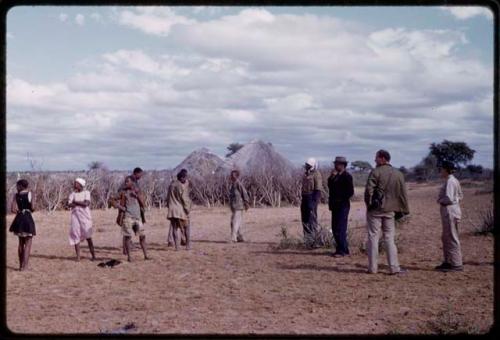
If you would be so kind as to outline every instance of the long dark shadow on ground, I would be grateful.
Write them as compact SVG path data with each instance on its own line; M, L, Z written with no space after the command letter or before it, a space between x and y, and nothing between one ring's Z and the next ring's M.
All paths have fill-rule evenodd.
M277 267L282 270L304 270L325 271L329 271L347 273L366 273L366 269L344 268L337 266L320 266L313 264L288 265L286 264L278 264Z

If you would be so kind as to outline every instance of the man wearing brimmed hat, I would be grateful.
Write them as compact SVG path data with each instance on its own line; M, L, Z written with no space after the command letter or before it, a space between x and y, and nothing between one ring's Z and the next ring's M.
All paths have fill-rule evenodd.
M347 165L348 163L345 157L337 156L334 161L335 172L328 178L329 198L329 208L332 213L332 230L336 245L336 250L332 256L337 257L341 257L349 255L349 252L347 240L347 235L348 217L350 209L350 199L354 194L353 178L346 170Z
M461 217L461 211L459 203L463 198L463 195L459 181L452 175L455 171L455 165L451 162L445 161L441 166L441 177L445 180L440 190L437 202L440 206L440 211L442 223L442 238L444 261L441 265L435 267L436 270L443 271L462 271L463 267L460 243L458 237L458 227Z
M320 173L317 169L317 161L313 158L309 158L304 165L305 171L302 181L302 187L301 191L302 195L301 206L301 219L303 227L304 237L304 241L307 247L312 247L316 246L316 241L318 229L317 216L317 207L321 199L322 183L322 178Z

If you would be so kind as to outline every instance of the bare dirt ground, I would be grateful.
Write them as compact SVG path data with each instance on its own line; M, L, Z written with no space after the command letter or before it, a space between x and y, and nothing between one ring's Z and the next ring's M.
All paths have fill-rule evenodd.
M83 246L83 258L80 263L74 262L74 249L67 242L69 212L34 213L38 234L34 239L29 272L18 272L17 238L7 231L7 324L10 330L21 333L97 333L115 330L132 321L136 327L131 333L313 334L428 333L461 331L475 333L486 333L493 324L493 236L474 236L472 222L477 221L477 210L489 205L492 199L491 194L475 194L476 188L465 188L463 205L464 217L460 232L465 265L464 273L439 273L432 269L442 261L439 210L435 202L438 187L412 184L409 191L412 216L410 222L399 226L397 240L402 266L409 269L409 273L398 277L388 275L385 254L380 255L381 271L376 275L365 274L367 259L361 248L365 235L362 201L353 202L351 208L350 239L352 256L344 259L335 259L329 256L331 250L275 249L280 240L280 226L287 226L292 235L301 236L300 213L297 207L251 209L244 217L244 234L249 242L229 245L229 212L227 208L196 208L192 213L193 249L178 251L166 247L167 222L165 210L152 210L147 213L147 240L153 260L144 262L140 248L134 250L132 263L125 262L113 268L102 268L90 261L87 246ZM117 211L94 211L94 242L99 261L112 258L122 260L120 228L114 224ZM330 215L326 206L320 206L321 223L329 227ZM7 226L11 223L13 216L8 215Z

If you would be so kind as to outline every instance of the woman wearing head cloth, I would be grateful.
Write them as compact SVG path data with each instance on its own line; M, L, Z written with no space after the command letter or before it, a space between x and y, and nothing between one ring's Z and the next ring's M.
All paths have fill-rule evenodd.
M92 220L89 206L90 204L90 192L84 189L86 183L84 179L78 177L74 182L74 190L69 197L68 204L71 209L71 222L69 234L69 241L71 245L74 245L76 253L76 260L80 262L80 242L86 239L88 243L92 258L92 261L95 260L95 255L94 248L91 236L92 236Z

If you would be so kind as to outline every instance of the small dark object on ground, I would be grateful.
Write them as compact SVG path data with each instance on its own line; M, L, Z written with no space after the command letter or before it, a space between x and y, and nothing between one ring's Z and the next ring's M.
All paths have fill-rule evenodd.
M102 262L97 265L100 267L113 267L121 263L121 261L113 259L110 260L106 262Z
M137 328L133 322L129 322L131 323L128 323L124 326L114 330L101 332L101 333L106 334L122 334L126 333L130 330L133 330Z

